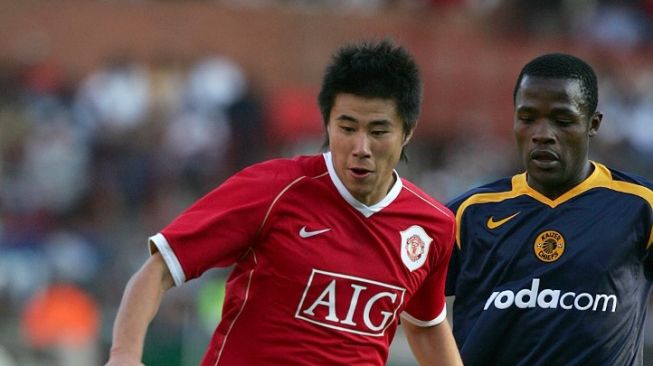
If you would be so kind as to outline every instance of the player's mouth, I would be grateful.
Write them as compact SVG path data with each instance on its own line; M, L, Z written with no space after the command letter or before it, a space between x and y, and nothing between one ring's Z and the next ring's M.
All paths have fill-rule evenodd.
M349 169L350 172L353 178L358 179L362 179L366 178L373 173L373 171L368 169L358 167L354 167Z
M549 169L555 167L559 162L559 156L554 152L550 150L543 150L540 149L536 150L531 150L529 157L536 167L543 169Z

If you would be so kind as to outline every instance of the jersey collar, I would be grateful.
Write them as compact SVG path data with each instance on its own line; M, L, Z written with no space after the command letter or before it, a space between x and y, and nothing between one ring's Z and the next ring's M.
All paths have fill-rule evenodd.
M342 197L355 209L368 218L375 213L380 211L392 203L400 193L403 186L402 182L396 170L392 170L396 179L392 187L384 198L375 204L368 206L357 200L348 190L337 175L333 164L331 152L326 152L323 155L331 180Z
M512 183L513 191L528 195L544 204L545 204L553 208L595 187L608 186L612 180L611 174L608 168L601 164L591 161L594 166L593 172L583 181L576 186L554 200L552 200L542 194L529 186L527 182L526 172L513 176Z

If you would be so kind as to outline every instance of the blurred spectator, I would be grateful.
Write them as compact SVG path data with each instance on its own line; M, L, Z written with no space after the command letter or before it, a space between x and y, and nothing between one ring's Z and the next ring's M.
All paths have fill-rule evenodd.
M92 133L96 134L98 138L103 138L102 134L116 134L131 130L144 121L148 112L150 95L148 75L144 67L126 55L118 54L107 61L105 65L91 74L85 79L80 87L77 99L77 112L83 125L88 127Z
M6 350L3 346L0 345L0 366L12 366L16 365L15 361L14 361L12 356Z
M572 30L580 40L604 47L630 49L638 47L651 40L653 28L650 13L646 14L643 1L635 0L621 1L603 0L595 2L593 7L586 7L585 11L577 13L577 18L573 25Z
M52 284L30 298L22 314L21 327L29 345L35 349L49 351L48 363L58 366L72 366L95 365L99 364L100 360L98 345L98 338L100 322L100 310L94 300L80 288L67 284Z
M237 171L254 163L264 160L269 147L269 142L266 138L270 127L265 119L263 102L258 94L250 86L246 92L227 109L227 118L230 124L231 135L230 150L227 161L230 165L227 171Z
M128 207L139 206L147 197L152 171L152 153L144 143L151 141L142 135L151 132L147 125L150 109L150 85L146 68L127 55L119 54L109 59L100 69L89 74L80 86L76 99L75 108L76 116L84 131L92 148L92 163L95 178L93 183L101 186L103 190L117 191Z
M183 101L179 109L168 118L164 133L163 147L181 176L193 189L196 195L206 191L215 185L223 170L232 135L228 110L247 94L247 80L239 65L224 56L211 56L200 60L189 69L182 96Z
M653 176L653 126L650 122L650 117L653 110L653 68L648 67L642 68L636 72L624 70L619 58L603 57L600 69L603 79L600 85L600 107L605 116L602 124L601 131L597 136L602 148L597 152L607 161L611 161L622 169L635 171L643 175Z
M187 81L185 101L187 109L209 116L224 111L224 109L234 103L243 96L247 89L247 83L245 75L239 66L228 58L220 56L212 56L203 59L193 66L189 72Z
M148 72L149 74L148 79L150 83L150 112L153 119L157 120L164 119L181 109L183 90L186 76L182 59L176 55L165 52L159 52L152 60Z
M21 184L25 194L25 204L35 211L40 209L62 213L67 212L75 206L85 192L88 185L88 173L89 153L87 147L83 142L79 133L74 127L67 110L63 108L58 108L49 112L49 120L33 125L30 135L26 138L23 153L23 168Z

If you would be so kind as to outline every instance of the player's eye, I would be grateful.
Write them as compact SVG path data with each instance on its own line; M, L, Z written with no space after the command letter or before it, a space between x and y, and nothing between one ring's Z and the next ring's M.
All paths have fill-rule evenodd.
M555 117L555 122L560 125L564 126L569 125L574 123L575 119L571 116L563 114L556 116Z

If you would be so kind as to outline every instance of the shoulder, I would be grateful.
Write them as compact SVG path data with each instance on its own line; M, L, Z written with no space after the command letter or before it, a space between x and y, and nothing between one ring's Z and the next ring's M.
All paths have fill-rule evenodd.
M649 180L642 176L614 169L607 167L611 174L614 181L619 182L625 182L641 186L646 188L651 191L653 191L653 182Z
M326 166L323 155L316 155L312 156L301 156L289 159L273 159L258 163L245 168L233 175L213 191L222 195L223 197L225 192L230 195L235 194L251 197L265 197L276 196L281 192L305 179L318 176L327 172Z
M610 189L638 196L645 200L653 207L653 182L641 176L634 174L625 172L607 167L601 164L597 164L598 167L606 170L609 172L611 180Z
M326 164L322 155L311 155L309 156L299 156L292 158L283 158L273 159L252 165L242 170L238 175L255 176L260 179L278 181L292 180L301 177L313 177L327 172Z
M447 203L447 207L455 212L463 203L470 202L482 196L488 196L497 195L505 192L509 192L513 189L512 182L513 177L505 177L498 180L471 189L456 197Z
M403 189L418 202L424 203L422 204L429 209L433 209L437 214L446 216L454 220L454 216L450 209L445 206L444 204L432 197L426 193L420 188L411 182L403 178L402 179Z

